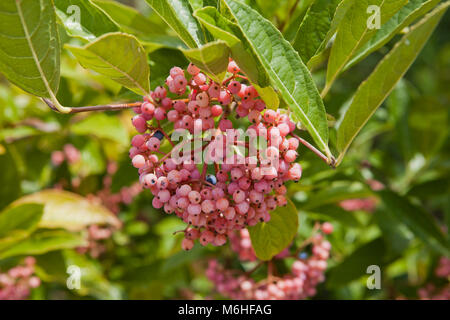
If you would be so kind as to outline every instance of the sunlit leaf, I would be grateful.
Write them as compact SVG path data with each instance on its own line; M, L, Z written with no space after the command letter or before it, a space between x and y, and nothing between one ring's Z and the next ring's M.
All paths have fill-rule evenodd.
M91 0L91 2L98 6L115 22L119 25L124 32L130 33L138 35L147 36L153 34L164 34L165 29L158 25L154 23L134 8L130 6L128 6L116 1L104 0Z
M0 5L0 71L12 82L28 92L41 97L53 98L58 90L60 75L60 49L59 38L56 26L56 16L51 0L43 0L39 1L33 0L1 0Z
M192 14L193 12L192 8L188 0L146 0L147 2L155 11L177 34L186 44L190 48L195 48L200 46L205 43L205 37L200 25Z
M203 71L217 83L221 83L224 79L229 61L230 50L224 41L217 41L215 42L211 42L199 48L190 49L182 51L189 60Z
M409 0L409 2L403 7L377 31L375 35L361 48L358 51L345 68L346 69L357 63L373 52L380 48L416 19L426 13L438 4L440 0Z
M29 237L7 248L0 251L0 258L2 259L13 256L24 255L36 255L45 253L50 251L71 248L82 246L87 244L83 237L78 234L60 230L53 230L49 231L43 230L34 233Z
M287 206L278 208L270 213L271 217L270 221L266 223L265 222L259 223L257 225L248 228L253 246L257 257L262 260L269 260L287 247L293 240L298 228L298 216L296 206L289 200Z
M54 0L57 15L61 20L67 32L70 36L79 37L87 41L90 41L106 33L119 31L119 27L97 6L89 0Z
M206 7L196 11L194 15L209 32L216 38L225 41L230 49L232 57L236 62L244 73L247 75L251 82L257 84L262 87L266 87L268 83L266 72L258 64L257 57L244 37L238 26L222 16L216 8L210 7Z
M292 47L290 43L285 40L280 32L269 22L252 9L244 4L233 0L226 0L225 2L228 6L242 32L250 44L259 61L266 71L274 85L279 91L281 96L287 104L295 116L309 132L321 150L325 151L328 157L332 157L328 147L328 127L324 105L309 71L301 60L298 54Z
M13 206L20 205L26 203L39 203L44 205L44 214L39 224L39 227L46 228L63 228L72 231L80 231L90 225L96 224L101 225L110 225L114 227L119 227L121 223L115 215L102 205L96 204L76 194L70 192L59 190L53 190L51 189L38 192L21 198L13 203Z
M349 61L356 52L360 48L376 33L377 28L370 28L369 19L372 16L378 14L368 12L368 8L375 5L379 10L381 26L390 19L403 5L407 3L407 0L359 0L354 2L348 10L344 18L340 24L337 30L336 38L332 47L327 70L326 85L324 89L323 94L327 93L333 83Z
M409 68L423 47L443 15L450 3L447 1L434 10L415 25L411 29L396 45L387 56L386 55L366 81L361 84L357 91L349 108L346 112L343 120L338 129L337 136L337 148L341 153L338 161L342 160L344 155L351 143L358 133L385 99L390 93L397 83Z
M90 69L112 79L139 94L144 95L148 93L150 88L149 81L150 70L148 66L145 50L135 37L124 33L110 33L98 38L97 40L81 48L67 45L66 46L75 56L83 67Z

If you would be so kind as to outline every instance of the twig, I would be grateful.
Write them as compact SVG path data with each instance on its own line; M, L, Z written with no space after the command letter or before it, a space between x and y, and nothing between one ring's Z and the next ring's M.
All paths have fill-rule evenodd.
M325 162L332 168L335 169L336 167L336 160L332 155L330 159L317 149L308 142L300 137L294 134L292 134L293 137L299 140L300 144L301 143L309 149Z
M115 111L132 108L139 107L142 105L142 102L137 102L133 103L118 104L112 105L101 105L93 106L79 107L71 108L71 109L68 113L68 114L72 114L76 113L94 111ZM57 112L60 112L55 106L53 102L49 99L43 98L42 100L53 110Z

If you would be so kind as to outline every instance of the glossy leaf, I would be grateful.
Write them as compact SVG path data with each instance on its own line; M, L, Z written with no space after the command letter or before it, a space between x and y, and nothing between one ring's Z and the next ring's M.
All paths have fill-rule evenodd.
M377 29L371 29L368 20L372 14L367 13L367 9L371 6L374 5L379 7L381 26L390 19L402 6L407 3L407 0L359 0L354 2L348 10L337 30L336 38L332 47L328 64L326 81L326 85L322 95L326 94L337 77L360 47L363 45L376 33Z
M226 42L231 51L232 58L234 59L241 69L248 77L252 83L256 83L262 87L267 87L268 81L265 71L258 67L257 58L245 40L239 27L221 15L216 8L210 7L205 7L205 8L195 11L194 15L209 32L216 38Z
M87 244L81 235L60 230L42 230L34 233L29 237L11 246L0 251L0 258L3 259L14 256L23 255L37 255L56 250L72 248L86 245Z
M409 2L402 8L388 21L376 33L363 47L358 50L358 51L345 68L346 69L357 63L366 57L371 53L379 49L388 42L396 35L416 19L429 11L438 4L440 0L409 0Z
M51 0L25 0L21 1L13 0L1 0L0 5L0 71L13 83L28 92L41 97L54 98L59 86L60 74L60 49L59 38L56 25L56 16Z
M187 49L186 45L178 37L167 35L149 35L139 39L145 49L147 53L151 53L157 50L162 48L175 49Z
M76 194L70 192L59 190L53 190L51 189L38 192L21 198L13 203L13 206L21 205L25 203L39 203L44 205L44 214L39 224L39 227L46 228L63 228L70 231L80 231L92 224L109 225L116 227L120 227L120 222L115 215L102 205L96 204Z
M332 38L335 34L338 27L344 18L348 10L353 4L354 0L342 0L337 6L331 21L329 29L317 50L314 56L309 59L308 65L313 64L317 61L320 60L322 52L323 52Z
M146 0L147 2L155 11L175 32L186 45L190 48L196 48L205 43L205 36L198 21L192 15L193 11L188 0Z
M325 151L328 157L332 157L328 147L328 128L324 104L319 94L309 71L301 60L297 52L292 48L291 44L284 39L282 35L271 23L245 4L232 0L226 0L225 2L236 20L238 25L254 51L255 54L266 71L274 85L279 91L281 96L287 104L295 116L309 132L321 150Z
M323 43L330 29L333 18L337 7L341 2L341 0L316 0L308 10L302 22L292 43L293 47L297 50L304 63L309 62L310 58L317 54Z
M411 65L423 47L438 23L450 3L446 2L438 7L416 24L411 29L384 58L378 65L371 75L360 86L357 91L349 108L346 112L337 132L337 148L341 153L338 161L341 161L344 155L351 143L358 133L389 94Z
M138 11L134 7L128 6L116 1L104 0L91 0L91 2L101 8L113 21L119 25L124 32L130 33L138 35L146 36L154 34L164 34L165 30L164 28L153 22Z
M144 95L148 93L150 88L149 79L150 70L148 66L145 50L135 37L124 33L110 33L99 38L95 41L83 47L78 47L67 45L66 46L75 56L83 67L93 70L117 82L139 94Z
M119 27L107 16L103 10L89 0L54 0L57 15L61 19L68 34L74 37L79 37L87 41L91 41L100 36L106 33L115 32L119 31Z
M252 245L258 258L262 260L269 260L287 247L293 240L298 228L298 216L296 207L289 199L287 206L278 208L270 213L271 215L271 219L268 223L263 222L248 228L250 234Z
M230 50L224 41L216 41L207 44L199 48L190 49L186 50L181 50L184 54L189 60L203 71L216 82L220 83L223 81L226 74L229 61Z

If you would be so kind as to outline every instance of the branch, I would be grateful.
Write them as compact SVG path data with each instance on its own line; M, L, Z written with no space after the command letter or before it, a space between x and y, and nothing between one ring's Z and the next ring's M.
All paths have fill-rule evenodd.
M299 140L300 144L301 143L309 149L325 162L332 168L335 169L336 167L336 160L332 155L330 159L312 145L308 142L300 137L294 134L292 134L293 137Z
M142 104L142 102L137 102L133 103L120 104L112 105L102 105L92 106L80 107L70 108L69 114L70 114L93 111L115 111L127 109L131 108L140 107ZM53 110L57 112L60 112L55 106L53 102L49 99L43 98L42 100Z

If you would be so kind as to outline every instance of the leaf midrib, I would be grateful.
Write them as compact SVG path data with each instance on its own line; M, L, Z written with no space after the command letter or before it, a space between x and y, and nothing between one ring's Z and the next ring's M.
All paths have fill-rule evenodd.
M356 50L359 46L362 40L366 35L369 29L368 28L366 23L366 27L363 33L360 38L357 42L357 45L354 46L349 55L348 54L346 60L345 58L342 64L340 64L333 76L332 79L329 80L328 85L329 86L333 83L340 72L345 66L350 59L352 57ZM382 0L382 3L380 4L380 8L384 6L385 0Z
M134 79L126 72L120 69L103 58L95 52L89 49L91 45L89 45L84 49L87 49L101 61L108 65L113 69L118 72L122 74L142 91L143 93L148 94L147 90L146 90Z
M329 150L327 145L323 140L321 136L317 131L307 116L298 104L295 99L287 88L286 88L281 80L277 74L272 68L269 63L265 59L265 58L260 55L259 52L254 46L252 42L245 34L245 32L243 32L244 37L245 36L253 50L256 52L259 59L264 61L266 66L276 78L279 86L283 88L285 92L287 92L289 96L298 109L302 114L309 124L312 129L312 130L322 143L322 147L327 153L328 156L329 154ZM282 38L281 39L281 41L287 41ZM263 32L267 35L267 34L264 30ZM297 82L295 82L295 87L297 84ZM307 70L306 66L305 65L305 70ZM282 37L282 36L280 33L280 37ZM297 54L298 55L299 54L295 52L295 54ZM238 21L239 25L242 25L239 23ZM288 45L290 45L289 42Z
M30 51L32 55L34 61L42 80L49 94L52 98L55 98L53 91L50 86L45 74L40 64L40 60L39 60L34 48L34 46L31 40L27 25L25 22L25 19L18 0L15 1L15 2L20 21L23 27L25 38L30 48Z

